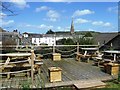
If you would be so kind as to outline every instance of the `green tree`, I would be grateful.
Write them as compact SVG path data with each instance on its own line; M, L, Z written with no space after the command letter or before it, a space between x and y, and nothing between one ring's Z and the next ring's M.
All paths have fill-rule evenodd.
M64 45L71 45L75 44L73 40L71 38L65 39L67 38L64 38L59 40L58 39L57 44Z
M94 44L94 42L93 38L85 37L79 37L81 38L77 37L72 40L75 41L77 44L77 42L81 45L90 45Z
M91 33L92 32L86 32L84 37L93 37Z
M67 40L66 38L66 43L64 44L69 45L74 45L75 44L73 40L74 39L69 38Z
M47 31L46 34L54 34L54 33L51 29Z

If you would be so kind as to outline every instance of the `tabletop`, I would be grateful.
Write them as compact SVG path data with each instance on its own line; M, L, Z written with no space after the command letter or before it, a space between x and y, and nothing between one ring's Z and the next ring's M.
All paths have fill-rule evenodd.
M0 54L0 56L4 56L13 57L17 57L24 56L22 57L27 56L31 56L31 53L8 53L6 54Z
M108 50L103 52L107 53L111 53L116 54L120 54L120 51L114 50Z
M98 48L80 48L83 50L98 50Z

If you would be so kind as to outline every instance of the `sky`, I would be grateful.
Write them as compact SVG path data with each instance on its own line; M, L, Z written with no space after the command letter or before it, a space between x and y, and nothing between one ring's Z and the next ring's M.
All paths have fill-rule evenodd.
M1 26L8 31L12 31L15 29L16 29L21 33L25 32L34 33L44 34L50 29L52 29L54 31L70 31L70 28L72 20L73 18L75 32L76 31L87 31L106 32L117 32L118 30L118 2L60 2L64 0L59 0L59 2L52 2L48 2L51 0L48 0L45 2L27 2L23 0L16 2L16 0L12 0L8 3L12 3L12 8L17 14L18 15L11 16L7 16L8 13L6 12L0 12L1 16L0 19Z

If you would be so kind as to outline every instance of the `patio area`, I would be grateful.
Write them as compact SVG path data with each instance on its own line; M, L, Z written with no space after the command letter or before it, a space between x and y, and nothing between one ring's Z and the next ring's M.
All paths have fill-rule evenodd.
M34 83L34 87L37 88L43 88L41 87L45 88L61 86L66 86L73 85L79 83L88 82L86 83L90 82L105 81L113 79L112 76L101 71L101 69L99 67L95 66L92 65L92 61L88 63L84 62L79 62L74 60L76 59L72 58L62 58L62 60L60 61L53 61L50 59L44 59L43 61L43 65L41 67L41 73L39 74L35 74ZM18 76L16 75L15 77L11 77L10 79L5 78L1 78L0 83L1 83L1 87L6 88L21 88L23 84L29 84L27 85L31 86L31 81L30 77L27 77L19 75ZM61 82L57 82L51 83L49 81L49 77L48 68L50 67L54 67L52 66L59 67L62 69L62 80Z

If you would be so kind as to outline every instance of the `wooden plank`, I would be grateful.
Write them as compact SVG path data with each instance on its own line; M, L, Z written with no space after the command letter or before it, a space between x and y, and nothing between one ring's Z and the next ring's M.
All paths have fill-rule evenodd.
M80 82L82 83L78 82L80 83L75 83L74 86L78 89L82 89L93 88L97 87L106 86L106 84L100 81L95 81L91 82Z
M19 88L19 79L18 78L20 77L16 77L15 80L15 88Z
M38 77L38 73L37 75L35 75L36 87L39 88L40 88L40 82Z
M15 86L16 88L15 83L15 79L13 78L11 78L11 83L10 87L14 88Z

